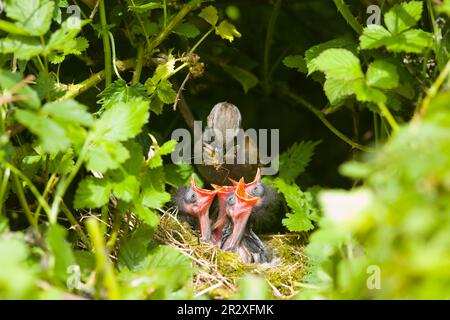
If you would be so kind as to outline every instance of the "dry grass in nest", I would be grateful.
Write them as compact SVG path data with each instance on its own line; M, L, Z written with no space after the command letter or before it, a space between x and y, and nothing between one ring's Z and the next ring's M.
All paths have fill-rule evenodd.
M242 262L236 254L224 251L212 244L199 241L198 237L187 223L180 221L175 214L166 212L162 217L155 236L159 241L175 248L195 262L199 269L194 278L194 288L198 296L205 294L215 299L225 299L233 297L237 290L237 281L246 273L258 274L265 278L272 290L273 297L277 299L289 299L296 296L306 271L307 259L303 252L306 239L306 235L298 234L274 235L261 237L267 246L274 251L275 257L271 263L261 264L249 264Z

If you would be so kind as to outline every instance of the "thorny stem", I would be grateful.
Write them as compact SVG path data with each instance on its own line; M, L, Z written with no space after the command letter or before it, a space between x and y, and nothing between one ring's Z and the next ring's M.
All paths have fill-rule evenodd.
M112 83L112 68L111 70L112 64L111 51L109 35L108 34L105 5L105 0L100 0L100 17L102 29L102 36L104 52L105 68L105 85L107 86Z
M362 26L353 15L349 8L346 4L344 0L333 0L333 1L337 8L340 13L347 22L358 34L359 35L361 35L363 31L363 27Z
M284 88L280 88L280 92L284 95L287 96L297 103L302 105L317 116L322 123L339 138L354 148L362 151L369 152L373 151L372 149L357 143L353 141L341 132L330 123L325 117L320 110L316 109L313 105L301 97L289 91Z

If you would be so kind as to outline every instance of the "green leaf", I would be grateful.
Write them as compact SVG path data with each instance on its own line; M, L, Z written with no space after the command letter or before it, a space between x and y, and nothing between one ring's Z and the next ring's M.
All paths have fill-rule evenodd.
M145 222L148 225L153 228L155 228L159 223L159 217L158 213L154 210L152 210L140 205L136 205L134 209L134 213L138 216L138 218Z
M217 24L218 20L218 14L217 9L213 6L209 5L211 6L206 7L200 12L199 17L203 18L204 20L213 26L214 26Z
M287 183L292 183L299 175L303 173L305 169L309 164L314 153L314 151L319 142L306 141L308 142L296 143L280 156L279 171L279 176Z
M77 208L99 208L109 202L109 198L112 185L108 183L106 179L97 179L92 177L88 177L80 182L76 191L74 201L74 206Z
M300 55L292 55L285 57L283 60L283 64L287 67L295 69L300 72L303 73L307 73L308 71L305 59Z
M191 175L195 172L191 164L168 164L164 166L166 180L167 184L168 184L174 187L178 187L189 184Z
M113 105L117 103L122 102L126 103L135 98L141 98L148 101L148 97L144 87L142 84L138 84L130 86L122 79L118 79L107 87L97 96L100 98L98 101L105 109L109 109Z
M95 171L103 173L110 169L115 169L119 167L121 163L122 163L130 157L129 151L120 143L106 139L99 138L94 142L92 143L86 156L86 168L89 170Z
M414 27L421 18L422 14L423 6L423 1L411 1L409 2L405 2L396 5L389 10L384 16L384 20L387 27L390 32L395 35L413 27Z
M162 166L163 164L162 156L165 155L170 154L174 149L178 142L175 140L170 140L166 142L162 145L162 146L157 149L153 156L149 159L148 163L148 167L152 169L155 168Z
M114 183L113 188L113 193L120 199L127 202L130 202L138 197L140 186L140 184L136 177L132 175L126 175L124 179L122 181L116 182Z
M171 199L170 194L165 191L165 179L164 172L162 167L158 167L158 168L147 170L143 178L142 183L143 191L141 196L142 198L142 204L147 207L154 209L160 208Z
M26 97L26 99L20 100L14 103L20 106L29 107L29 108L38 109L41 105L41 103L37 93L28 85L25 85L17 90L15 94L20 95ZM20 74L11 72L4 70L0 70L0 87L3 93L13 88L20 82L24 79Z
M312 221L317 221L318 217L318 212L314 204L314 200L312 196L309 192L302 192L298 186L294 184L288 184L280 178L276 178L273 183L283 195L291 211L290 213L287 213L286 218L281 221L291 232L299 232L311 230L313 227Z
M5 54L14 53L17 59L29 60L33 57L37 56L44 50L39 40L35 38L20 36L16 36L12 35L14 36L9 36L0 40L0 53Z
M231 42L233 41L235 37L240 39L241 35L237 30L234 25L225 20L220 23L216 28L216 34L220 36L222 38Z
M354 94L354 89L353 91L352 85L353 81L344 81L340 79L336 79L330 78L325 81L324 86L324 91L331 105L335 106L342 102L349 97Z
M190 23L182 23L175 28L173 32L181 36L188 38L193 38L197 37L200 33L200 30L194 25Z
M368 85L374 87L385 89L392 89L396 88L399 84L399 76L395 65L385 61L381 60L377 60L370 64L368 70L366 74L366 80Z
M351 40L344 38L338 38L312 47L305 52L305 59L307 66L309 75L319 70L319 66L316 60L323 52L329 49L334 48L345 48L353 52L356 50L355 45Z
M353 80L364 77L364 75L361 69L360 60L350 51L346 49L328 49L322 53L318 56L315 62L317 65L319 70L324 72L328 78L340 79L345 80Z
M149 113L148 114L149 103L140 98L134 98L127 102L120 102L115 104L109 109L104 112L99 120L95 124L95 135L98 137L114 141L124 141L134 137L139 133L143 125L148 121Z
M69 266L73 265L75 262L74 254L70 245L66 240L67 231L64 228L57 224L52 224L46 234L46 241L53 258L50 262L50 267L56 277L65 285L67 279L70 275L67 271Z
M27 36L31 35L30 34L27 30L24 29L19 27L13 23L4 20L0 20L0 30L4 31L9 34Z
M45 151L51 153L56 153L64 150L69 147L71 142L67 136L65 129L56 122L44 115L26 110L15 110L15 116L18 121L39 137L39 141Z
M83 125L88 127L93 125L94 121L92 115L87 111L87 107L81 104L74 100L62 100L64 101L47 103L42 109L43 112L49 115L54 119L60 121L61 123L78 124Z
M376 49L386 45L391 37L391 33L382 26L374 24L364 28L363 33L360 37L360 44L362 49Z
M82 20L76 21L73 20L79 18L70 18L64 21L59 29L52 33L48 42L45 49L47 54L54 51L63 53L65 55L76 53L80 54L82 50L86 49L88 44L86 39L82 40L78 40L76 37L80 32L83 26L89 22L87 20L81 21Z
M230 66L225 64L221 64L222 68L224 69L226 73L230 75L230 76L241 84L243 88L245 93L246 93L251 89L255 87L259 82L259 79L252 73L246 70L236 66Z
M393 36L386 45L386 47L389 51L394 52L422 53L426 48L430 48L434 42L432 34L419 29L411 29L400 34Z
M25 1L9 0L5 0L5 7L7 16L16 21L16 25L32 34L30 35L40 36L44 35L49 30L54 10L54 2L49 0L29 0Z
M167 80L162 80L158 85L156 91L159 98L162 102L166 104L170 104L174 102L176 98L177 93L175 91L172 87L172 84Z
M373 88L367 85L365 81L361 80L362 81L358 81L354 82L352 87L356 95L358 101L367 102L372 102L377 103L381 102L386 103L387 99L386 95L381 91L375 88Z

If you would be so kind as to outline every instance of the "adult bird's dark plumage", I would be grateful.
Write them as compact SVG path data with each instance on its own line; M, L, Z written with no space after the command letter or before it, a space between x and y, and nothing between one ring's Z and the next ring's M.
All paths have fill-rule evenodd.
M228 183L227 177L237 180L243 177L249 181L255 175L259 162L257 146L254 140L249 136L240 131L242 118L239 109L233 104L226 102L222 102L215 105L211 111L207 119L207 126L204 131L202 140L195 143L202 143L203 156L203 160L202 164L197 166L199 172L205 182L212 184L223 185ZM243 159L242 163L238 163L238 157Z

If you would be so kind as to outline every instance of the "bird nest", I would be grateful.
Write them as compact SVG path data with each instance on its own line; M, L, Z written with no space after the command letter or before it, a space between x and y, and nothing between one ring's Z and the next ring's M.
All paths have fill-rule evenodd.
M232 298L237 292L237 282L244 275L250 273L260 275L265 279L272 290L273 299L289 299L295 297L298 291L302 286L302 279L306 272L307 258L304 253L306 234L282 234L261 236L262 241L274 252L274 258L270 263L260 264L250 264L242 262L237 254L221 250L217 246L210 243L200 242L198 237L188 224L178 219L176 214L166 212L162 217L155 235L158 241L173 247L194 261L198 268L194 278L194 288L197 296L205 295L215 299L225 299Z

